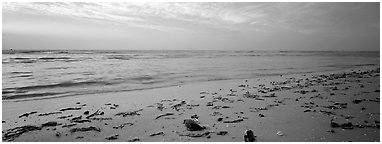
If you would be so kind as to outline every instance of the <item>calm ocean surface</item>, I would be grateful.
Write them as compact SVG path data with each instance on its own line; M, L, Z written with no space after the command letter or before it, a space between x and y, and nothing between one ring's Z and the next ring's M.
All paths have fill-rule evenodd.
M327 51L323 52L291 51L18 51L14 54L8 54L3 50L2 59L2 96L3 100L12 99L75 95L93 93L135 90L169 86L202 81L248 78L253 78L271 75L288 74L334 70L370 65L375 65L379 66L379 52L331 52Z

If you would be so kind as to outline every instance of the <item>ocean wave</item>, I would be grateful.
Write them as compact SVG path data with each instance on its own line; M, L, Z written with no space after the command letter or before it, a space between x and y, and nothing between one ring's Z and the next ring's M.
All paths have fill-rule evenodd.
M63 94L61 93L55 93L49 92L45 92L43 93L35 93L25 94L21 94L7 95L9 96L3 95L2 98L4 100L19 99L26 98L41 97L48 96L52 96L60 94Z
M79 61L79 59L74 59L70 57L63 57L59 56L61 57L11 57L7 59L3 59L3 63L5 64L10 63L29 63L46 62L57 62L55 61L68 62Z
M54 84L36 85L20 87L10 88L5 89L8 90L13 89L17 91L22 90L20 91L27 90L36 90L45 89L61 87L72 87L84 85L103 85L108 84L110 83L99 81L83 81L79 82L68 81L55 84ZM4 92L4 89L3 90Z

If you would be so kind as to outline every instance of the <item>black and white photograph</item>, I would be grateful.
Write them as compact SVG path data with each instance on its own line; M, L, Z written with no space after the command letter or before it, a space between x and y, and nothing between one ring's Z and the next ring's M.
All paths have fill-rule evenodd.
M11 2L2 2L2 142L380 142L380 2L182 2L141 2L137 1L71 2Z

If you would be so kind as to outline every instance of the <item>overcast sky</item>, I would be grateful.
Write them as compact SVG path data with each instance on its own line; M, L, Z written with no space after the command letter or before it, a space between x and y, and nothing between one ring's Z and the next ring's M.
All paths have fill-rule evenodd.
M380 28L379 3L261 3L257 2L249 3L114 3L3 3L2 8L3 22L2 20L3 49L11 48L16 49L112 49L135 50L162 50L166 49L217 50L379 50Z

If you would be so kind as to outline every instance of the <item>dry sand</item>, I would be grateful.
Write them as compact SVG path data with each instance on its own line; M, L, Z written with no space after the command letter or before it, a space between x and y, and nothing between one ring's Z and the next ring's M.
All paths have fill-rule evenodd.
M340 71L265 77L243 80L234 80L203 82L171 87L127 92L74 96L68 97L32 100L2 101L2 119L3 141L141 141L145 142L178 141L203 141L226 142L232 141L239 142L244 141L244 132L251 129L259 142L298 141L322 142L329 141L380 141L380 116L379 67L363 67L358 69ZM195 113L198 117L199 124L207 128L196 131L189 131L183 123L185 119L190 119ZM337 75L329 75L333 73Z

